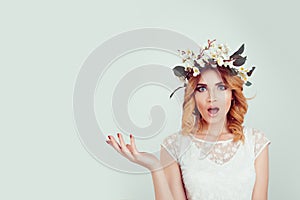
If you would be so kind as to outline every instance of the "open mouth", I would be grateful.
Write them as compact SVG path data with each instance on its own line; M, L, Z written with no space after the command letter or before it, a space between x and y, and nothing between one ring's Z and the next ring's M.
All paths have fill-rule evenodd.
M209 108L208 111L210 115L216 115L218 113L219 109L218 107L211 107L213 108Z

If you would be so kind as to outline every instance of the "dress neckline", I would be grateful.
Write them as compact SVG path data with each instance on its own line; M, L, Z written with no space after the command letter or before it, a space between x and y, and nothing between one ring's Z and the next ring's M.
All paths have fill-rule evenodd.
M224 143L233 141L233 138L232 138L225 140L210 141L209 141L195 137L194 134L190 133L188 134L195 140L208 143Z

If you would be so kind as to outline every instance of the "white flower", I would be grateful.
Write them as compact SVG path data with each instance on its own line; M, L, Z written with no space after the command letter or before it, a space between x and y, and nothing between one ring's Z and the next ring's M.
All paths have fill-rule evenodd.
M247 82L248 79L246 74L242 72L239 72L239 77L245 82Z
M227 56L230 50L227 44L224 44L223 49L223 51Z
M218 56L217 61L218 65L221 66L224 64L223 58L219 57Z
M195 54L192 50L188 49L186 52L185 57L186 59L190 59L191 60L196 59L196 55Z
M217 50L215 51L217 55L221 56L223 52L222 50L218 48L219 49L215 49Z
M185 67L185 71L188 71L188 68L190 68L187 64Z
M193 67L193 76L195 77L199 75L200 73L199 69L197 67Z
M211 64L212 67L215 68L219 65L216 64Z
M229 50L228 46L225 44L218 44L218 51L221 51L224 56L224 54L227 55L229 51Z
M211 58L212 58L216 59L217 57L217 56L216 52L212 52L211 50L210 54Z
M235 68L234 64L233 66L233 61L225 61L224 64L225 66L231 68Z
M240 67L239 70L241 73L247 73L248 71L249 70L243 67Z
M249 70L243 67L241 67L238 69L240 78L244 81L247 82L248 78L247 73Z
M183 64L186 64L184 65L185 69L185 71L189 71L188 70L193 68L193 66L190 60L189 60Z

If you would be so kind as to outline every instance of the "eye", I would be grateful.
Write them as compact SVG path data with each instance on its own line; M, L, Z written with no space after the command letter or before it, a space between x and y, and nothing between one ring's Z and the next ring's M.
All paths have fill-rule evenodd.
M206 91L206 87L202 86L199 87L198 88L197 86L196 91L201 92L202 92Z
M222 91L226 90L228 88L224 85L218 85L218 89Z

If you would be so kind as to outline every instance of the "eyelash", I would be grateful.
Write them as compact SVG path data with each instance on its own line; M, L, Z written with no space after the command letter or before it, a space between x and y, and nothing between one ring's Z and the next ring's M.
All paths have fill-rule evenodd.
M198 88L197 86L196 91L200 92L204 92L205 91L201 91L199 90L203 88L206 89L206 88L202 86L199 87Z
M218 87L224 87L224 89L222 91L226 90L228 88L224 85L218 85Z
M205 91L201 91L199 90L203 88L206 89L206 87L202 86L198 87L197 86L195 90L199 92L203 92ZM218 85L218 89L221 87L225 89L221 89L219 90L224 91L228 88L224 85Z

